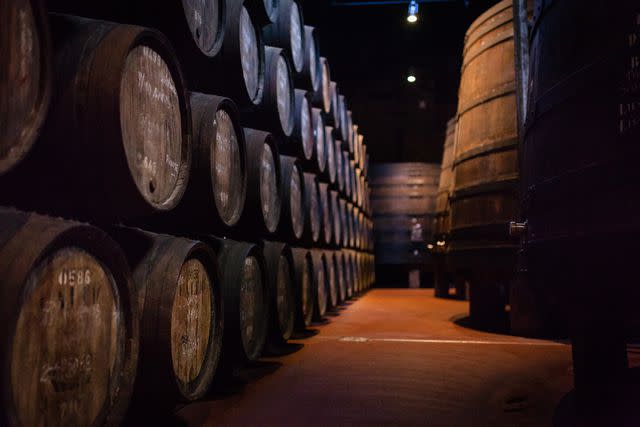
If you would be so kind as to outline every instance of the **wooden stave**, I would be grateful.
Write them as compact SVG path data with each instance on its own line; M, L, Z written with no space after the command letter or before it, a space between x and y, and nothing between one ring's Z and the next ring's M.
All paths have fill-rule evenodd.
M109 222L143 217L158 211L169 211L178 204L185 191L191 164L191 127L190 110L182 75L171 46L161 34L153 30L61 15L50 15L53 33L60 35L56 42L55 90L52 96L51 111L47 118L39 141L34 146L28 159L0 180L2 199L5 203L32 210L81 219L91 219L97 222ZM119 100L120 74L108 74L90 73L89 67L103 71L123 65L129 53L138 46L148 46L160 55L168 68L176 87L181 116L181 138L182 152L175 185L171 194L160 204L153 204L144 198L132 177L120 131ZM57 164L69 158L86 160L74 162L75 170L62 172L50 170ZM45 175L50 184L42 190L41 180L32 183L34 174L40 179ZM101 95L81 101L82 95L89 91ZM88 160L99 157L101 168ZM78 172L84 176L82 180L77 179ZM94 192L92 188L100 188L103 192ZM102 123L104 127L96 127L94 123Z
M319 37L317 28L312 26L304 25L305 39L304 60L303 70L295 75L295 84L297 88L303 89L309 91L312 93L321 90L321 65L319 53ZM314 45L316 56L312 58L310 45ZM312 78L311 68L315 68L315 74L316 76L315 83Z
M7 309L0 310L1 323L0 330L5 337L12 336L20 305L21 295L20 283L27 279L30 271L50 254L70 246L84 250L97 257L102 264L106 265L118 288L118 293L122 303L126 333L122 343L121 368L115 379L117 385L113 389L114 395L110 397L110 408L103 407L95 419L97 424L118 425L124 417L133 389L133 381L136 374L138 355L139 334L137 298L130 271L125 258L117 244L102 231L90 225L48 217L32 213L26 213L7 208L0 208L3 223L6 227L0 238L0 252L22 252L19 263L13 262L14 256L0 256L0 269L4 284L0 289L1 301L5 302ZM4 410L0 415L0 421L9 425L22 425L17 418L10 394L5 390L1 393ZM1 351L0 359L3 375L8 372L8 351ZM24 241L29 241L30 245L24 245ZM3 380L2 385L11 383Z

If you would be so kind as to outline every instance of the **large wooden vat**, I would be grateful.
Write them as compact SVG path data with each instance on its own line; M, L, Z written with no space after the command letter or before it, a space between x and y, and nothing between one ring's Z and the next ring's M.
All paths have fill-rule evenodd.
M421 163L380 163L373 165L371 177L371 202L374 219L374 236L376 252L376 262L380 265L388 264L402 266L405 270L412 266L416 268L428 268L427 263L432 259L427 249L427 243L431 237L440 170L440 165Z
M640 65L638 61L640 46L640 7L636 1L590 2L587 8L582 1L568 0L560 2L536 2L536 17L531 39L531 70L528 112L523 149L522 166L524 195L522 209L526 223L516 229L524 230L524 259L529 281L537 286L536 300L560 299L563 312L569 313L569 328L572 338L576 389L581 392L607 393L623 376L627 363L626 337L638 330L638 305L640 289L636 281L637 243L640 233L640 198L637 190L640 174L637 164L640 129Z
M448 248L458 274L468 268L467 278L471 285L471 317L478 323L496 325L504 323L509 284L515 271L515 244L508 234L508 224L518 210L518 171L514 44L512 0L506 0L499 3L480 16L471 26L466 34L459 98L454 157L454 185L451 197L451 235Z

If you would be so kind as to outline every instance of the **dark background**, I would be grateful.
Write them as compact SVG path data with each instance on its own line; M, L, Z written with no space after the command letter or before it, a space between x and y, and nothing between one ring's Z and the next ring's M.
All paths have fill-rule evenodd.
M305 24L319 27L321 55L328 57L332 79L338 82L340 92L346 96L349 108L353 111L354 122L360 126L372 162L399 162L404 161L441 162L446 123L456 112L462 53L465 31L475 19L498 0L468 0L468 8L463 0L419 4L419 21L413 24L406 22L409 0L404 4L342 7L332 6L332 0L301 0ZM418 78L412 85L406 79L410 71Z

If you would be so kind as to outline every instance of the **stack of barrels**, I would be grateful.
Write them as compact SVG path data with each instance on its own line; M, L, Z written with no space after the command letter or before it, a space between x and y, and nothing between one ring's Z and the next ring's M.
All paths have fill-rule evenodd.
M517 242L509 236L508 227L510 220L517 215L519 197L518 146L514 48L513 5L511 0L505 0L492 7L475 21L466 32L457 115L449 124L442 167L442 176L450 176L447 188L441 187L441 200L439 206L439 239L434 244L440 255L437 295L448 295L451 281L447 279L447 271L452 272L458 295L467 294L470 300L470 317L475 324L490 328L508 328L508 300L511 284L515 275Z
M309 335L307 328L371 286L375 279L366 145L344 97L331 79L328 60L320 56L317 28L304 26L300 2L289 0L124 1L100 2L52 0L13 0L0 4L2 58L0 62L0 214L0 331L5 338L0 345L2 425L115 425L126 415L148 421L149 408L172 408L176 402L200 399L216 384L224 385L237 371L266 352L279 352L290 338Z
M390 286L399 286L424 287L431 281L426 279L434 270L433 256L431 252L433 229L439 183L440 165L424 163L377 163L372 166L371 181L371 200L374 219L374 234L376 253L376 263L378 270L378 281Z

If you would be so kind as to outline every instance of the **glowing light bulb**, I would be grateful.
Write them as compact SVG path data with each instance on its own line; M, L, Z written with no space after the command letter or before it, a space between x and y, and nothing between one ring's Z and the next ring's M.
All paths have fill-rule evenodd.
M408 16L407 17L407 21L410 23L414 23L418 20L416 15L410 15Z
M416 1L415 0L411 0L410 4L409 4L407 20L409 23L413 23L417 22L418 5Z
M410 83L414 83L416 81L416 77L414 75L410 75L407 77L407 81Z

